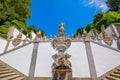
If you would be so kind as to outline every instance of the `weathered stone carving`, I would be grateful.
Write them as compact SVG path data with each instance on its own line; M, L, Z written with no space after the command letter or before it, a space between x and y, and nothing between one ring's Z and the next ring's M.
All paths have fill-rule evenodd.
M113 42L110 38L105 31L105 28L103 24L101 28L101 29L103 37L103 41L107 44L111 46Z
M87 32L84 28L82 36L83 37L85 38L87 36Z
M72 66L70 61L68 59L72 56L70 55L66 53L65 54L66 49L68 49L69 48L71 44L71 40L68 38L67 37L64 33L64 25L62 22L59 27L59 32L58 36L57 36L53 39L52 44L53 48L57 50L58 52L58 53L52 56L55 61L53 62L52 67L52 80L72 80L72 71L71 66Z
M35 40L41 40L42 39L41 32L42 31L37 31L36 35Z
M17 39L16 37L12 42L12 43L15 47L21 43L22 37L23 29L21 29L18 36L17 35Z

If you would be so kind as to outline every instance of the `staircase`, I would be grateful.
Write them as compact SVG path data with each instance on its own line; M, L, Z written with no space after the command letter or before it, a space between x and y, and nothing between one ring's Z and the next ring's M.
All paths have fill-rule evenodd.
M11 67L5 63L0 60L0 80L27 80L27 77L21 73L17 71L17 70Z
M104 78L99 80L120 80L120 66L118 66L118 67L107 73L106 74L105 76L104 74Z

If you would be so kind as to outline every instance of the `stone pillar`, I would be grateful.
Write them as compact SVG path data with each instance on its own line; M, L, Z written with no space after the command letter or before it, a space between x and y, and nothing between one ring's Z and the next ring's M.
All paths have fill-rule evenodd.
M29 72L28 80L36 80L34 78L35 68L36 64L37 56L38 51L39 43L38 41L35 41L34 44L32 55L30 67Z
M98 80L97 77L96 68L95 67L94 60L92 52L89 38L86 38L85 41L86 52L88 60L89 67L90 71L91 80Z

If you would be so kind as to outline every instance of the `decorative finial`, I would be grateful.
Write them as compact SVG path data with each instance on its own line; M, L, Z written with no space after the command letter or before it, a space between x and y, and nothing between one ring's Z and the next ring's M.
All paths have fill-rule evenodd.
M111 46L113 42L105 31L105 28L103 24L101 28L103 39L103 41L107 44Z
M41 35L41 31L39 31L41 30L37 31L35 40L40 40L42 36Z
M59 27L60 34L59 32L58 36L53 39L52 44L53 48L54 48L60 52L65 52L66 49L70 47L71 42L70 39L68 39L66 35L64 33L64 23L61 23Z
M18 36L17 35L17 39L16 37L12 42L12 43L15 47L21 43L23 31L23 28L21 28Z
M83 32L82 37L86 37L87 36L87 32L84 28Z
M64 23L61 23L59 26L59 30L60 34L64 34Z
M103 25L102 24L101 29L102 32L105 31L105 25Z

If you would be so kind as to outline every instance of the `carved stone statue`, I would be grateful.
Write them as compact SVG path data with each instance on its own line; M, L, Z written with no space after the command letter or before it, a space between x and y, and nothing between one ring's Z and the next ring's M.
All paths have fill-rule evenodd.
M62 22L59 27L59 32L58 36L57 36L53 39L52 44L53 48L57 50L58 52L58 53L52 56L55 61L53 62L52 67L52 80L72 80L72 71L71 66L72 66L70 61L67 59L71 57L72 56L66 53L63 52L67 51L65 50L69 48L71 44L71 40L68 38L67 37L64 33L64 25Z

